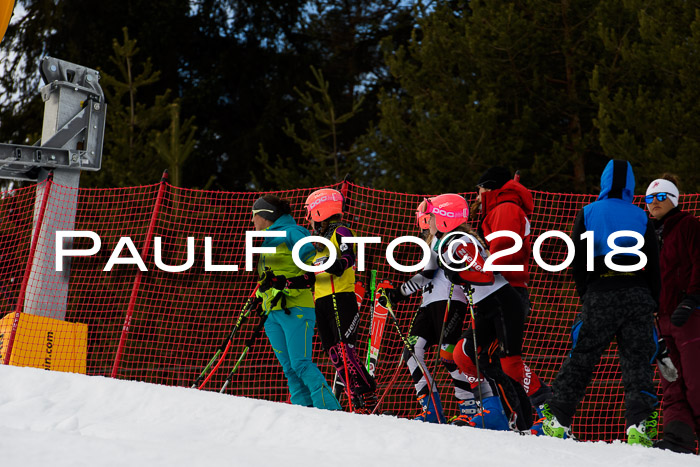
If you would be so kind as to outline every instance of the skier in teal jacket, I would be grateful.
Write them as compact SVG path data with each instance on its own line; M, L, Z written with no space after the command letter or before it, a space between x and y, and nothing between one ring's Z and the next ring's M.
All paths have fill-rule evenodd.
M312 346L315 324L314 300L310 289L289 288L298 279L303 279L305 272L296 266L292 258L292 250L296 242L311 234L306 229L296 224L291 214L289 202L272 195L267 195L256 200L253 206L253 223L257 231L269 231L286 232L286 237L269 237L264 239L262 247L275 247L275 253L262 253L258 263L259 284L257 295L261 301L262 314L267 316L265 330L273 350L283 369L290 392L292 404L335 410L341 409L324 376L312 360ZM308 243L301 248L299 258L309 265L315 254L313 243Z

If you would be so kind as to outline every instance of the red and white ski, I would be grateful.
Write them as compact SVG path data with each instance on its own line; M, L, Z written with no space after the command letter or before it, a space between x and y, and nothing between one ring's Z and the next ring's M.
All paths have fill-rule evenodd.
M368 355L367 370L374 377L379 354L381 342L385 327L388 311L386 307L380 304L379 299L381 295L379 289L388 289L393 288L390 282L386 281L382 281L377 285L374 297L373 310L372 316L370 345Z

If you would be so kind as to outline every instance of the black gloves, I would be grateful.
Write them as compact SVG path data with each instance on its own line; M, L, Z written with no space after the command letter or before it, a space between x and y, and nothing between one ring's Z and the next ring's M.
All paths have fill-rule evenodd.
M262 306L263 301L262 297L260 297L256 296L252 298L249 306L251 311L259 316L263 316L265 313Z
M337 259L330 267L325 270L326 273L332 274L338 277L342 276L345 270L344 266L343 268L343 263L341 259Z
M273 271L269 267L265 269L263 274L258 282L259 286L259 291L264 292L272 288L279 290L283 290L285 288L287 281L286 277L282 275L275 275Z
M403 294L398 287L397 289L392 288L390 289L385 289L385 293L392 307L408 298L408 297Z
M676 326L683 326L687 322L691 315L697 308L700 303L700 296L696 295L687 295L680 303L676 309L672 314L670 319L672 324Z
M656 358L657 366L661 374L667 381L672 382L678 378L678 372L671 360L668 349L663 338L659 337L657 344L658 350Z
M300 276L289 278L283 275L275 275L273 271L269 268L266 268L262 276L258 282L260 292L264 292L272 288L279 290L290 289L309 289L313 287L315 283L315 273L306 273Z

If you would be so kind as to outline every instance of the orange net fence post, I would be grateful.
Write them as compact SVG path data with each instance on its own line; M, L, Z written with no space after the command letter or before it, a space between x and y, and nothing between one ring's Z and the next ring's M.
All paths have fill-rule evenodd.
M233 329L243 306L257 282L254 262L246 264L246 231L252 231L251 205L263 193L240 193L193 190L163 184L117 189L79 189L75 230L96 232L101 241L101 249L94 255L72 257L67 322L87 325L86 373L189 388ZM546 382L550 384L570 350L570 329L580 305L569 270L549 273L532 261L530 292L533 308L526 325L524 360ZM346 194L346 220L359 236L381 237L382 243L365 245L365 270L356 273L369 291L371 272L377 270L377 283L387 279L397 286L412 275L394 270L384 257L388 243L399 236L416 235L415 209L425 196L371 189L346 182L332 186ZM35 189L31 187L3 193L0 207L0 313L11 316L18 306L23 273L30 258ZM575 434L585 440L612 440L624 437L623 396L621 377L614 342L602 358L575 419ZM225 393L282 402L289 401L286 380L265 336L258 339L244 358ZM577 211L596 196L534 192L535 211L531 219L532 241L547 231L558 230L570 236ZM408 369L403 368L381 407L403 417L415 417L419 408ZM393 376L403 348L395 329L387 324L375 373L381 391ZM253 314L236 334L221 368L208 380L207 389L218 390L259 322ZM143 248L135 251L148 270L142 272L134 262L115 263L114 250L124 236ZM447 418L459 413L448 374L440 367L435 372ZM568 254L565 242L555 238L544 241L540 250L542 261L552 265L561 264ZM273 192L291 202L294 218L304 226L303 202L315 188ZM357 351L363 359L368 353L370 296L362 302ZM408 333L410 322L419 305L421 294L416 294L395 309L403 333ZM403 266L419 263L422 253L418 245L407 243L395 248L394 257ZM335 371L315 337L313 359L331 383ZM682 195L680 208L700 216L700 194ZM92 239L76 236L72 249L87 250L93 246ZM156 257L161 266L181 267L181 272L168 272L156 264ZM135 256L128 248L121 248L121 259ZM436 355L425 355L432 372ZM55 207L47 205L45 216L51 216ZM37 264L33 267L55 268L55 264ZM39 245L56 240L38 237ZM634 201L643 207L643 197L637 196ZM468 201L474 200L474 193L464 193ZM158 206L157 221L153 223L154 207ZM8 334L0 340L7 346ZM110 260L114 267L104 271ZM51 296L40 297L49 304Z

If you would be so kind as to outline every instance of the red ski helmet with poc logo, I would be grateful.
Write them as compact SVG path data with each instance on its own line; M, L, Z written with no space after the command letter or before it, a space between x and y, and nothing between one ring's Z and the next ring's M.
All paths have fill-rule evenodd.
M329 218L334 215L342 213L343 203L343 196L339 191L327 188L317 190L310 194L305 201L305 207L307 211L306 219L316 222L320 222Z
M446 233L452 231L467 220L469 215L469 209L466 200L461 196L457 194L443 194L426 200L426 212L435 215L436 226L439 232Z

